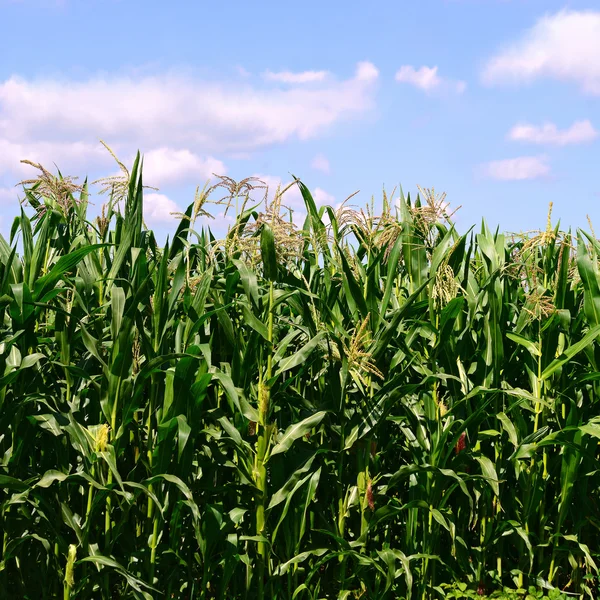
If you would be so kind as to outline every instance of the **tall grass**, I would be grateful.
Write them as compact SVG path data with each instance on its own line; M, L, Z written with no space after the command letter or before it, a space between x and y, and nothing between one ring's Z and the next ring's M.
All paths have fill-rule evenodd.
M300 229L289 223L281 190L267 206L253 206L249 198L260 182L219 180L237 220L223 241L199 225L210 190L203 190L180 218L174 238L163 248L143 223L142 167L139 157L125 179L104 181L109 196L98 220L88 219L88 187L45 171L24 186L30 210L15 218L9 241L0 237L0 589L6 598L279 598L442 598L448 584L458 580L479 591L526 586L557 587L579 596L595 597L599 535L600 331L599 243L592 234L562 232L550 222L537 234L509 237L486 228L459 235L432 191L413 201L402 194L398 209L384 196L381 216L368 209L317 207L308 189L298 180L308 216Z

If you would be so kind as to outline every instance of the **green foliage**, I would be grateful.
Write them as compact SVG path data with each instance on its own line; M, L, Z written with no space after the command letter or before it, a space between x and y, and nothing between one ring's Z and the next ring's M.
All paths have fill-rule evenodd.
M556 589L551 589L546 592L538 589L532 586L527 589L513 589L505 588L500 591L496 591L488 595L480 593L475 589L469 589L468 585L463 583L455 584L443 584L440 586L444 598L463 599L475 598L480 599L485 598L503 600L541 600L545 599L554 600L567 600L569 596Z
M383 213L317 207L307 187L297 180L308 214L302 229L291 223L279 197L262 211L248 197L258 182L220 180L240 212L224 240L216 240L208 229L195 229L208 195L200 195L182 216L174 239L162 249L144 223L140 156L125 180L109 180L112 195L96 221L87 219L87 189L47 174L25 191L33 214L16 218L8 241L0 237L0 588L5 598L47 598L318 599L471 598L489 592L497 598L595 597L600 518L599 245L595 238L579 231L575 239L551 226L537 235L511 239L482 226L480 233L460 236L445 216L442 202L429 192L413 201L402 195L397 211L384 196Z

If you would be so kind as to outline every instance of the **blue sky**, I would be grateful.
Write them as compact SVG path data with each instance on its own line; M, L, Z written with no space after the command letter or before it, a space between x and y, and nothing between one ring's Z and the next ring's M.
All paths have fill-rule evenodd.
M0 231L6 232L18 210L16 183L34 172L19 162L23 157L89 179L115 174L115 163L98 141L103 138L129 165L138 147L146 156L145 182L160 189L147 194L146 222L163 234L173 229L169 212L188 207L197 185L202 186L213 172L238 179L257 175L273 186L296 175L306 183L320 203L336 205L358 189L352 202L361 205L400 184L413 194L418 185L446 193L451 207L462 206L456 220L461 231L485 218L491 226L514 232L545 227L548 202L564 226L587 226L586 214L600 227L600 8L597 2L538 0L423 0L419 2L175 2L124 0L0 0ZM290 191L285 198L301 219L302 207L297 192ZM216 228L227 223L219 217Z

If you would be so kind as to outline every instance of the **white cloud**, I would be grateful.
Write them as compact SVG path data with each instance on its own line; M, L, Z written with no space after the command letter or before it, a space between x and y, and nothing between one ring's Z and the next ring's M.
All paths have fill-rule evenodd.
M211 178L213 174L220 175L226 175L226 167L221 161L211 157L201 157L188 150L176 150L169 148L163 147L147 152L144 156L144 181L150 185L159 187L171 183L192 180L200 183Z
M441 79L437 74L438 66L432 68L424 66L417 70L413 66L405 65L400 68L396 73L395 78L398 82L408 83L426 91L432 89L433 89L441 84Z
M202 154L224 152L245 152L295 139L305 140L316 137L339 120L358 118L373 107L378 71L371 63L364 62L357 65L354 76L345 80L329 79L309 86L292 85L284 89L268 86L257 87L249 83L227 83L194 80L180 75L163 75L140 77L99 77L85 81L29 80L13 77L0 84L0 138L15 143L73 141L90 144L100 138L116 145L140 147L146 151L156 147L186 148Z
M266 184L268 188L267 198L270 203L273 200L278 188L283 192L282 201L282 215L287 219L289 215L289 208L292 212L292 220L298 227L302 227L306 217L306 213L304 201L298 185L294 184L290 185L292 180L284 182L279 176L257 174L253 176L256 177ZM257 189L254 193L252 197L258 201L264 197L265 189Z
M73 174L92 165L110 164L113 160L107 151L98 143L94 144L82 142L71 142L57 141L49 142L39 141L19 143L0 138L0 175L7 174L13 176L25 176L34 172L33 167L19 162L24 159L43 164L49 170L56 164L64 174Z
M429 92L436 90L445 90L454 92L460 94L464 92L467 84L463 81L457 81L441 77L438 73L438 66L431 67L423 66L418 69L410 65L403 65L396 73L395 78L397 82L406 83L418 88L424 91Z
M291 185L291 180L284 182L279 176L257 174L256 177L266 184L268 188L268 202L272 201L278 188L283 192L282 204L294 211L306 209L298 184ZM258 199L263 198L265 190L257 189L253 196Z
M486 176L493 179L508 181L519 181L539 178L549 176L550 170L546 157L540 156L524 156L511 159L492 161L482 166L482 173Z
M583 143L592 141L598 137L598 132L593 126L589 120L576 121L571 127L560 131L554 123L545 123L540 126L536 126L528 124L519 124L513 127L508 134L508 138L512 140L529 142L539 144L546 144L560 146Z
M144 220L148 226L157 225L164 227L174 222L174 216L170 213L181 212L180 207L172 200L165 195L158 193L144 193Z
M379 72L377 68L371 63L367 61L358 62L355 76L356 80L366 82L374 81L379 77Z
M221 211L212 219L206 216L199 216L196 222L209 227L213 232L224 229L226 224L228 226L235 223L235 218L230 210L226 216L225 211Z
M88 175L88 169L97 169L106 165L114 169L115 165L114 160L100 143L93 144L82 142L35 142L15 143L0 138L0 176L4 175L14 179L37 175L33 167L19 162L24 159L39 163L54 173L56 164L63 174L83 176ZM202 183L211 178L213 173L220 175L226 174L227 170L223 162L210 156L202 157L186 149L178 150L161 146L144 154L144 180L146 184L158 187L176 182L192 181ZM125 162L129 165L133 165L133 154ZM113 175L119 174L116 170Z
M329 174L330 172L330 164L328 159L322 154L318 154L318 155L314 157L313 161L311 163L311 167L316 170Z
M329 75L327 71L322 70L320 71L307 71L295 73L288 71L276 72L266 71L262 76L268 81L274 81L291 84L299 84L321 82Z
M38 142L14 143L0 138L0 176L9 181L16 181L37 176L38 172L30 165L21 163L22 158L41 164L55 174L57 168L65 175L76 175L82 180L92 169L96 176L98 170L105 166L113 170L112 175L120 175L113 158L100 143L92 144L81 142ZM144 156L144 183L157 188L175 182L180 183L190 181L200 184L211 178L213 173L220 175L226 174L227 170L223 162L211 157L201 157L187 150L177 150L163 147L149 151ZM124 162L130 167L133 163L134 155L130 155Z
M16 209L19 203L20 194L18 188L6 188L0 187L0 206L10 206Z
M11 232L6 228L7 222L6 215L14 215L18 214L19 208L19 194L17 188L6 188L0 187L0 232L7 240Z
M326 205L334 206L335 201L335 197L322 189L317 187L312 192L313 199L314 199L317 206Z
M481 76L484 82L490 84L528 82L541 77L574 82L586 93L600 95L600 61L596 60L600 53L600 11L577 11L563 10L555 14L542 17L522 37L506 47L488 61Z

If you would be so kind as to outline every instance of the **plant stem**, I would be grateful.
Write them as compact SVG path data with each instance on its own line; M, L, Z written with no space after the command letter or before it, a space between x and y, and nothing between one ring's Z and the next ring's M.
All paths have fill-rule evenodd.
M256 486L258 491L256 501L256 536L265 536L265 511L267 504L267 477L265 461L269 448L272 426L267 423L270 406L270 381L272 377L272 364L274 329L274 286L272 281L269 281L268 336L268 343L267 366L265 378L259 378L259 422L257 426L259 433L256 456L255 469ZM264 585L265 569L268 565L268 545L266 541L258 541L258 567L257 571L258 583L258 600L264 599Z

